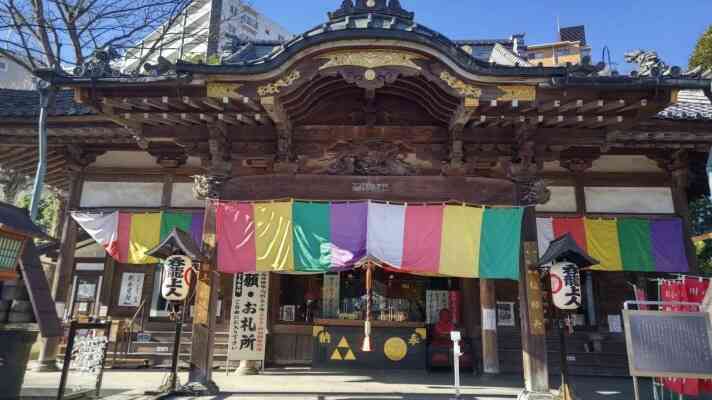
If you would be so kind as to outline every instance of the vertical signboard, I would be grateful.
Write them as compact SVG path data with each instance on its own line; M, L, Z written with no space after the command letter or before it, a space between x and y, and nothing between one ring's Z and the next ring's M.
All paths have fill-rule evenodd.
M122 277L118 302L118 306L123 307L138 307L141 303L144 281L144 273L124 273Z
M269 279L269 273L265 272L258 273L243 273L235 275L233 293L228 356L229 361L247 360L252 361L263 361L265 356L267 325Z

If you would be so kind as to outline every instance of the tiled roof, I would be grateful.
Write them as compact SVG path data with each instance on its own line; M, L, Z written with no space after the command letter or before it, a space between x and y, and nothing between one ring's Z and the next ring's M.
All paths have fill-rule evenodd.
M36 91L31 91L0 89L0 118L25 118L38 117L40 109L39 100L39 93ZM69 90L62 90L56 93L55 104L49 111L49 116L74 116L91 115L95 113L87 107L75 102L73 96L73 91Z
M678 95L678 101L659 113L657 117L661 119L676 120L707 121L712 121L712 101L706 97L703 91L699 90L681 90Z

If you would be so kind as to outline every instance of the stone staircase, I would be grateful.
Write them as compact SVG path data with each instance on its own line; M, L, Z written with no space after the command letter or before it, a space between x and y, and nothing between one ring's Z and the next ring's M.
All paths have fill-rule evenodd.
M113 345L110 346L107 361L116 368L135 366L140 366L154 368L169 368L171 364L175 333L170 331L145 331L141 332L134 332L129 342L120 350L115 355ZM227 357L229 335L227 331L220 331L215 333L214 360L214 366L224 369ZM180 368L187 368L190 359L192 335L190 325L186 324L182 335L179 356ZM118 362L112 364L114 356Z

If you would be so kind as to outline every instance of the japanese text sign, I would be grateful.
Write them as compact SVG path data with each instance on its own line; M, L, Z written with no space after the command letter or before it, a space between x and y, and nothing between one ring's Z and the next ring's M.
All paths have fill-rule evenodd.
M269 273L242 273L235 276L233 292L228 359L232 361L237 360L263 361L265 356L267 325L269 279Z

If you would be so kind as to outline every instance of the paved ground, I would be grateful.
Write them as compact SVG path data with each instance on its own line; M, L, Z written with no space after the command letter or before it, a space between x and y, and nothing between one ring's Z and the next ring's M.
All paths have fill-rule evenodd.
M282 399L297 400L405 400L446 399L453 397L452 374L446 372L428 373L421 371L375 371L371 370L341 371L322 371L305 368L272 369L259 376L242 377L234 375L227 376L224 372L215 372L214 379L223 392L218 396L200 398L206 400L236 399L251 400L263 399L276 400ZM103 397L112 396L111 400L149 399L142 392L158 388L167 377L167 373L154 371L106 371L103 382ZM463 373L462 382L463 399L497 400L515 399L523 385L519 376L501 376L486 380ZM634 398L631 379L593 378L575 377L576 393L581 400L629 400ZM49 398L58 385L60 374L27 372L23 394L37 398ZM643 400L652 400L650 385L646 382L642 383ZM76 386L83 381L76 376L70 378L70 386ZM557 378L552 376L552 387L557 385ZM89 387L91 382L83 380L84 387ZM183 373L180 380L185 383L187 376Z

